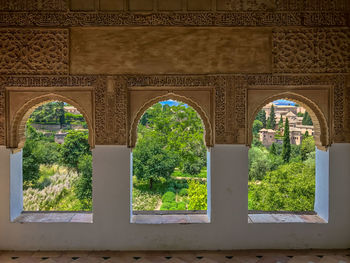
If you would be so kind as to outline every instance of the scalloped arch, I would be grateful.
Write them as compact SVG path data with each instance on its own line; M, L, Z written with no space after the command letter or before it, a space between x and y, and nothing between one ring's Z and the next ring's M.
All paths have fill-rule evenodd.
M279 99L283 99L290 100L296 102L304 107L308 112L313 122L315 131L314 133L315 143L318 149L325 150L331 145L329 129L326 118L319 107L313 101L309 99L304 96L291 92L284 92L269 97L259 104L255 109L253 113L250 117L248 121L247 136L248 140L247 145L250 146L252 141L252 132L251 134L254 119L257 114L262 107L269 103Z
M199 115L201 119L204 126L204 140L207 147L211 147L214 145L213 140L213 132L212 125L207 115L203 109L195 102L191 99L184 96L178 95L174 93L168 93L168 94L156 97L149 100L140 107L132 121L130 126L128 140L128 146L132 148L135 147L137 139L137 126L142 116L147 109L153 105L159 102L171 99L174 100L185 103L194 108Z
M12 124L10 126L10 133L9 140L7 144L8 148L17 149L23 148L25 141L25 131L26 123L29 117L36 108L46 103L54 101L60 101L68 103L72 105L78 109L82 114L87 122L89 133L89 143L91 148L94 148L95 144L94 137L95 139L94 132L92 121L88 115L82 107L75 101L64 96L57 94L53 93L49 93L35 98L30 100L23 105L15 114Z

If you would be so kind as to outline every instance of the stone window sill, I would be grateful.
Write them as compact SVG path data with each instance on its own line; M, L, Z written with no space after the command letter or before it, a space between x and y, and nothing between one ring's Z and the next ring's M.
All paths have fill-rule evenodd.
M131 218L131 223L136 224L191 224L210 223L209 217L205 214L175 214L171 215L167 214L157 215L147 214L134 214Z
M327 221L326 221L315 213L311 212L300 213L286 212L261 212L249 211L248 216L248 223L327 223Z
M92 212L38 212L34 211L34 212L25 211L12 222L17 223L93 223L93 216Z

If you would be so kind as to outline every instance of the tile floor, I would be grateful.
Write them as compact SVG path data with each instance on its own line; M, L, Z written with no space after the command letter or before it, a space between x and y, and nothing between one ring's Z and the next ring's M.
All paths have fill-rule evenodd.
M152 262L161 263L187 263L191 262L202 263L289 263L350 263L350 250L264 250L258 251L220 251L216 252L204 251L174 252L113 252L109 251L105 252L16 252L0 251L0 263L12 263L19 262L34 263L38 262L55 263L81 262L90 263L130 263L134 262L141 263L148 263Z

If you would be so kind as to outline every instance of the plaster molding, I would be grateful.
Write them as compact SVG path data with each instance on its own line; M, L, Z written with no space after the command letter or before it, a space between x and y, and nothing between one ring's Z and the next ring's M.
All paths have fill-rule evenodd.
M6 88L6 96L7 134L6 145L7 147L15 150L23 147L25 142L25 136L26 122L33 111L38 107L48 102L55 101L62 101L70 104L77 108L79 112L81 112L87 123L89 131L89 143L91 148L94 148L95 144L95 135L94 112L93 113L94 105L94 101L93 90L85 88L81 89L62 88L59 90L50 90L50 88L31 89L21 88ZM89 99L83 101L79 99Z
M226 26L235 27L250 26L261 27L284 26L338 26L343 27L349 25L348 14L343 11L303 11L291 11L287 12L283 11L247 11L243 12L165 12L143 13L121 12L21 12L0 12L0 26L5 27L22 27L26 26L43 27L64 27L109 26L215 26Z
M254 92L250 93L248 99L248 104L251 109L248 113L248 120L246 132L247 132L247 145L250 146L252 141L252 133L253 123L256 116L263 106L269 103L279 99L285 99L290 100L297 103L306 109L307 112L309 113L314 125L314 133L315 143L318 149L322 150L326 150L330 146L331 142L331 135L330 130L328 124L327 112L323 112L316 102L319 96L324 94L320 93L320 90L312 90L311 94L308 94L314 99L311 99L303 95L298 94L298 90L294 90L286 91L282 89L276 89L271 92L273 95L262 94L262 91L266 91L268 89L260 90L254 90ZM328 106L326 110L329 110ZM259 98L258 100L255 98Z
M5 87L21 87L29 89L45 88L48 92L57 91L69 87L73 89L77 87L85 87L93 89L95 94L94 107L94 112L96 120L95 141L96 145L128 145L129 121L128 112L129 102L127 93L129 89L140 87L146 89L155 88L166 89L170 87L192 90L201 90L197 87L213 88L213 110L212 127L214 144L249 144L249 139L246 131L248 124L247 112L251 111L251 106L247 100L247 93L250 87L263 90L270 89L279 89L284 92L294 89L306 91L323 87L328 87L331 91L329 97L331 104L326 106L328 110L324 113L329 131L329 143L324 139L324 146L334 142L339 143L350 142L349 123L349 89L347 75L335 74L245 74L243 75L127 75L103 76L94 75L50 76L0 76L0 144L5 145L6 118L5 105ZM155 93L154 97L160 96Z
M166 94L153 97L153 98L145 100L141 93L144 91L140 90L138 94L129 95L130 101L139 99L144 100L142 106L137 109L135 113L129 116L130 122L128 140L128 146L132 148L135 147L137 139L137 127L140 120L145 111L150 107L156 103L170 99L185 103L192 107L199 115L202 121L204 128L204 141L207 147L212 147L214 144L213 127L213 116L208 116L207 112L211 112L210 108L213 108L212 102L213 104L212 98L209 97L208 105L203 103L201 105L195 101L197 94L193 90L188 92L182 90L181 94L187 94L185 95L180 95L176 89L167 92L165 87ZM129 112L129 114L133 112L133 108ZM160 92L164 92L164 90L159 90ZM157 94L156 90L153 94ZM212 91L208 90L209 94ZM131 108L133 105L131 103Z

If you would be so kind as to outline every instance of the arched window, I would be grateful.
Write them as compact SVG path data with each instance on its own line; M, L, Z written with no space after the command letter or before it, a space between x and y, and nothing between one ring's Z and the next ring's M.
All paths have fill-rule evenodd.
M208 153L204 141L204 126L197 112L190 106L186 104L171 100L158 102L145 111L140 120L137 129L137 142L132 154L133 165L132 174L132 208L133 214L142 214L143 211L154 211L160 213L172 213L169 211L182 211L182 213L188 213L194 210L198 213L207 213L208 203L207 193L208 191Z
M11 171L12 175L16 173L17 182L24 186L21 190L16 186L18 191L14 194L22 196L17 199L16 206L17 210L29 212L36 211L92 211L92 156L89 143L89 128L84 116L77 108L63 101L51 101L42 102L29 110L24 116L25 126L24 139L22 139L23 148L19 153L22 158L22 174L17 171Z
M318 189L324 189L325 179L328 179L328 173L317 168L317 156L327 161L322 155L316 147L315 139L313 135L315 128L314 122L318 122L313 112L308 112L304 106L290 100L280 99L271 102L262 107L256 115L252 125L252 141L249 153L248 203L248 210L252 213L256 213L256 211L281 212L287 212L318 213L327 221L328 203L320 205L321 199L324 199L325 193Z

